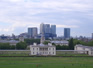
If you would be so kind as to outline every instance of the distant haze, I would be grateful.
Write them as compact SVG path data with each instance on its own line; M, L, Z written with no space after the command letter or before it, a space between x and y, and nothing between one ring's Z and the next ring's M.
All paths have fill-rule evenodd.
M0 0L0 35L3 34L11 35L13 33L17 35L24 32L27 32L27 28L30 27L38 27L38 28L40 27L40 23L53 24L57 26L57 35L62 37L64 28L71 28L71 36L79 36L81 35L91 37L91 33L93 33L93 0Z

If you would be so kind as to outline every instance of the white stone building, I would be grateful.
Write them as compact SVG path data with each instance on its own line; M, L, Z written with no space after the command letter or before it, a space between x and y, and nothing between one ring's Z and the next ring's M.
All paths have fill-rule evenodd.
M79 45L81 44L77 45L74 47L74 50L78 50L80 52L78 53L83 53L87 54L91 56L93 56L93 47L89 46Z
M63 46L68 46L69 44L69 42L65 40L61 40L63 41L51 41L51 43L55 43L53 44Z
M44 45L43 43L45 39L43 38L45 37L41 37L41 44L39 44L39 45L35 43L32 45L30 45L31 56L32 55L56 55L56 47L54 46L50 43L48 45Z

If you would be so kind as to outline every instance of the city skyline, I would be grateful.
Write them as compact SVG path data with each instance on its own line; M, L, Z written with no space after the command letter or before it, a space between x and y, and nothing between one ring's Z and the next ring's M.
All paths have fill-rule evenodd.
M17 35L21 34L19 33L27 32L27 28L30 27L37 27L39 30L37 31L40 31L39 27L39 26L43 21L46 24L56 25L57 29L56 32L58 36L63 36L64 34L64 28L71 28L71 36L80 36L80 35L84 36L91 37L92 32L93 18L93 6L92 8L93 1L91 0L83 0L85 1L77 0L47 0L48 1L40 0L0 0L0 35L3 34L12 35L12 33L13 33Z

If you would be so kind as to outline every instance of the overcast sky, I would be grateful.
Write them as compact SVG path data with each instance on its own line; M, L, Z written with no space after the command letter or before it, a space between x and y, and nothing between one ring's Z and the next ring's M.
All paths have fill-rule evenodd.
M17 35L24 32L27 32L27 28L30 27L38 27L38 28L40 27L40 23L45 22L43 23L53 24L57 25L57 33L60 37L61 35L62 37L64 28L71 28L71 35L74 36L79 36L81 35L91 37L91 33L93 33L93 0L0 0L0 35L3 34L11 35L13 33Z

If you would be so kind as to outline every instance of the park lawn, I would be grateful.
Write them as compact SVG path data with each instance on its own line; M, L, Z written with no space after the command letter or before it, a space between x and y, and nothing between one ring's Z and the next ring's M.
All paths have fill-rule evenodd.
M93 68L93 57L0 57L0 68Z

